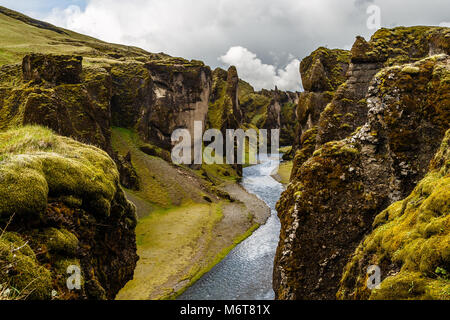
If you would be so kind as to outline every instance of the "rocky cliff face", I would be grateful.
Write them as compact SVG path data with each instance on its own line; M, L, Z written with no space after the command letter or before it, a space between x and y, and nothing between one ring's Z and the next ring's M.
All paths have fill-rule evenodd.
M111 125L136 128L144 139L169 150L172 146L171 135L176 128L187 128L193 136L194 121L206 122L211 83L211 70L200 62L182 60L170 57L144 63L114 63L100 67L82 67L82 57L33 54L25 57L22 64L22 73L17 65L3 66L0 71L3 79L1 94L3 109L0 116L0 126L4 129L12 125L36 124L48 126L61 134L94 144L111 153L110 131Z
M208 118L208 128L217 128L225 135L226 129L236 129L241 127L243 123L243 115L240 106L238 96L238 88L239 80L236 68L231 66L228 71L226 71L220 68L215 69L213 73L213 84L210 99Z
M300 93L296 110L297 125L291 154L286 156L294 159L295 164L293 175L296 174L295 170L301 166L301 163L311 156L314 149L310 147L315 144L320 116L327 105L333 98L338 88L346 79L346 74L349 68L351 53L345 50L333 49L329 49L321 47L315 51L301 62L300 71L305 91Z
M450 299L450 286L448 270L450 269L450 167L450 129L432 162L428 173L425 177L405 200L394 203L375 218L373 225L374 229L358 247L345 268L338 292L338 299L431 299L446 300ZM367 287L367 268L371 265L378 265L382 271L380 288L371 291Z
M101 150L55 134L46 128L27 126L0 133L0 221L2 228L0 235L0 283L16 290L9 298L50 299L113 299L126 282L132 279L137 260L135 235L136 217L134 206L127 201L119 184L119 176L113 160ZM70 291L66 284L71 265L81 269L81 289Z
M22 65L7 65L0 67L1 80L0 99L0 129L4 130L10 127L31 124L37 124L51 128L61 135L69 136L81 141L94 144L111 153L110 140L111 113L110 106L110 99L112 88L111 78L107 71L90 68L82 69L82 58L75 56L60 56L33 54L24 57Z
M142 152L170 160L171 132L178 128L187 128L193 133L194 120L206 123L211 85L211 71L203 63L170 57L163 54L152 54L140 49L110 44L44 24L14 12L0 8L0 19L5 30L24 42L20 53L0 54L0 140L0 184L4 184L0 193L0 226L7 229L0 238L0 282L20 291L19 298L44 299L113 299L121 288L132 278L137 260L135 234L136 219L134 207L127 201L119 185L136 190L153 182L154 176L145 169L149 182L142 183L128 148L117 154L112 146L112 126L131 128L145 142ZM67 268L71 265L81 266L83 279L82 290L70 291L66 288ZM22 52L32 52L27 39L16 34L18 29L32 33L41 44L43 54L30 53L24 57ZM59 134L103 149L115 160L116 166L104 152L67 138L57 136L47 130L27 125L38 125L50 128ZM61 55L60 51L74 54Z
M288 146L292 145L295 139L295 135L297 124L295 109L298 102L299 93L295 92L291 92L281 91L276 88L273 90L263 90L256 92L246 81L239 80L239 100L244 120L245 126L251 128L276 129L280 129L280 146Z
M276 257L274 273L274 288L278 299L335 299L342 273L350 255L370 229L375 216L391 204L409 195L419 181L425 176L430 161L437 150L450 124L449 95L449 50L448 46L449 28L414 28L380 29L368 43L358 38L352 50L352 60L347 73L347 80L338 88L331 101L321 113L317 127L305 133L303 140L307 152L298 152L296 163L291 183L279 202L277 208L282 225L281 237ZM319 65L318 79L324 79ZM323 89L319 84L310 88Z

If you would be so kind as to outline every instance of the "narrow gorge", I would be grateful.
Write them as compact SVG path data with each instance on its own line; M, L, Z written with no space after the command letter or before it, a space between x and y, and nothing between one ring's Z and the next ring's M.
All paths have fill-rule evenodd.
M201 61L173 57L163 53L150 53L140 48L108 43L42 22L0 6L0 222L0 301L6 287L8 300L166 300L285 300L450 299L450 37L450 27L418 27L379 28L368 41L359 35L350 50L319 48L299 63L304 92L257 89L239 77L239 67L212 69ZM195 138L195 123L201 123L203 130L216 129L225 137L228 130L280 130L279 147L256 164L177 164L172 162L173 132L184 128ZM379 266L382 281L374 291L367 287L368 267ZM78 267L83 278L77 291L67 286L67 269ZM251 144L243 149L247 160L255 146Z

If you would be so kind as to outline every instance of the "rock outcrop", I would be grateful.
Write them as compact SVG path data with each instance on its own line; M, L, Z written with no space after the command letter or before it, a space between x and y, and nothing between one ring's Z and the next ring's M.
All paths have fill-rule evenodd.
M172 148L171 135L176 128L188 128L193 136L194 121L206 122L211 82L210 68L199 62L169 57L144 63L115 63L102 67L82 67L82 57L32 54L23 59L21 74L16 66L3 66L0 72L5 75L0 96L3 107L0 116L0 128L5 129L12 125L37 124L50 127L60 134L99 146L111 154L110 129L112 125L135 128L144 139L168 150Z
M20 126L30 124L36 124L48 127L62 135L72 137L80 141L93 144L111 153L110 140L111 115L110 102L112 88L111 77L107 71L90 68L81 69L81 57L32 54L25 57L21 66L17 65L8 65L0 67L1 80L0 89L0 130L4 130L14 126Z
M127 201L119 185L119 176L114 162L104 151L55 134L50 130L34 126L0 132L0 221L2 228L0 235L0 283L16 290L19 297L33 299L113 299L118 292L132 277L137 260L135 235L136 217L134 206ZM69 291L66 281L75 267L81 270L81 289Z
M295 170L300 167L303 162L312 155L313 148L311 148L312 143L316 140L320 116L327 105L333 98L337 90L342 83L346 81L346 74L349 68L351 53L345 50L335 49L329 49L321 47L315 51L301 62L300 67L300 71L305 91L299 94L298 105L296 111L297 126L291 153L286 155L286 158L294 158L295 165L293 175L296 174Z
M208 118L208 127L219 129L224 136L227 129L239 129L243 124L243 115L239 104L238 91L239 80L236 68L233 66L226 71L220 68L216 68L213 73L213 81L212 90L210 98Z
M243 80L239 80L239 101L243 115L244 122L244 126L249 128L276 129L280 129L280 146L288 146L292 145L295 139L295 134L297 126L297 121L295 111L296 106L298 102L299 93L286 91L281 91L276 88L273 90L263 90L256 92L252 86Z
M337 90L331 102L322 112L316 129L309 131L303 142L308 149L296 163L290 185L278 203L277 208L282 225L281 235L274 268L274 288L278 299L335 299L342 273L349 257L366 234L370 231L375 216L393 203L407 197L427 172L429 163L439 147L446 131L450 125L449 95L450 89L448 80L450 67L448 45L449 28L413 28L380 29L366 45L359 37L352 51L352 59L346 81Z

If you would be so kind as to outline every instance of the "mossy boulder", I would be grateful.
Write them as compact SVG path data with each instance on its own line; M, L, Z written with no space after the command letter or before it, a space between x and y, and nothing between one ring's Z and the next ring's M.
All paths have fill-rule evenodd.
M58 136L48 129L35 126L26 126L0 133L0 229L7 228L8 232L15 235L12 245L25 255L26 264L11 261L14 257L14 248L8 252L8 238L0 236L0 243L5 244L0 257L0 263L13 264L15 268L8 268L15 274L11 278L8 273L0 273L0 283L6 282L22 294L27 293L28 297L34 299L46 299L52 297L51 293L54 289L61 299L80 299L87 298L100 299L113 298L126 282L132 278L137 259L134 229L136 225L135 209L126 199L119 185L119 175L114 162L105 152L95 147L83 144L69 138ZM68 273L60 267L65 261L78 261L77 266L81 267L86 285L77 291L69 291L65 285ZM38 281L43 277L45 282Z
M443 299L450 300L450 280L448 271L450 268L450 129L433 161L429 172L426 176L406 199L393 204L375 218L373 225L374 229L360 244L351 258L344 270L338 293L338 299L384 299L388 300L397 299ZM367 268L371 265L378 265L381 270L382 281L378 289L369 290L367 286Z

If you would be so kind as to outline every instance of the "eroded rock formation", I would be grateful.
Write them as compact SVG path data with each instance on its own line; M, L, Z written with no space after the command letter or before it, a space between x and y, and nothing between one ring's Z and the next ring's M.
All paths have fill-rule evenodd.
M349 257L363 238L371 230L374 217L394 202L406 198L427 172L429 163L439 147L446 131L450 127L449 74L449 28L418 27L412 28L380 29L367 44L358 38L352 51L352 59L346 81L337 90L331 102L320 115L315 138L313 132L308 132L307 145L312 156L304 155L302 161L297 161L291 183L279 202L277 208L282 224L281 236L276 258L274 273L274 287L278 299L335 299L342 273Z

